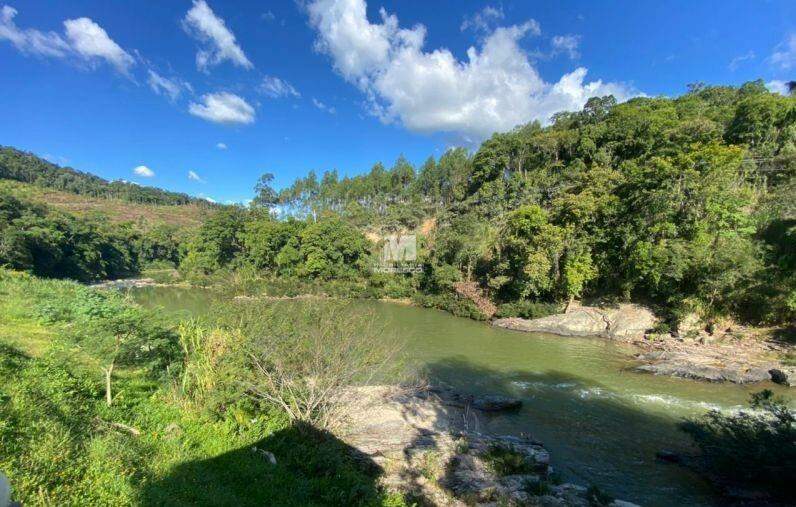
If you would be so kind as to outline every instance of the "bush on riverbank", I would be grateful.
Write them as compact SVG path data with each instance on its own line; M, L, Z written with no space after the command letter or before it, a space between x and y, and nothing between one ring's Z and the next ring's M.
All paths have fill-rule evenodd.
M174 331L163 325L155 312L142 309L116 294L101 292L70 282L45 280L0 269L0 468L10 479L16 500L26 505L290 505L404 505L400 497L383 494L376 483L379 470L327 432L292 424L283 411L245 396L238 380L246 375L221 368L238 364L230 351L243 337L234 331L235 316L228 311L225 328L195 321ZM120 305L133 312L135 328L149 330L142 348L156 356L150 361L120 366L114 382L114 403L108 407L103 398L104 388L98 361L83 336L116 314L107 308ZM273 465L263 450L276 456ZM178 334L184 334L182 347L178 343ZM250 310L262 316L262 308Z
M793 479L796 475L796 414L783 399L774 398L771 391L765 390L753 395L750 402L751 411L743 411L729 415L713 410L700 418L684 421L680 428L691 436L701 451L701 458L704 462L704 470L724 488L732 490L751 490L769 494L780 500L796 501L796 492L793 487Z

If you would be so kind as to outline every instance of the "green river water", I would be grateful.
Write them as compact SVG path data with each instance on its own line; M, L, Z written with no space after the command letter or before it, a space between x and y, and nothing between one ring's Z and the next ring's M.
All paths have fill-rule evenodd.
M565 479L585 485L596 484L617 498L651 506L694 505L720 505L708 486L692 473L677 466L657 462L654 454L659 450L689 451L689 441L676 428L677 422L710 409L735 410L744 406L750 394L765 387L787 396L787 390L769 383L750 386L714 384L632 372L633 361L626 346L601 339L571 338L516 332L492 328L486 324L456 317L441 311L370 301L359 301L354 303L372 308L391 334L402 339L407 364L426 370L430 380L446 383L460 392L476 394L503 394L521 398L524 404L518 412L479 415L479 431L498 434L529 435L542 441L551 452L553 465ZM134 290L134 297L142 304L188 315L200 314L213 304L213 296L207 291L157 287Z

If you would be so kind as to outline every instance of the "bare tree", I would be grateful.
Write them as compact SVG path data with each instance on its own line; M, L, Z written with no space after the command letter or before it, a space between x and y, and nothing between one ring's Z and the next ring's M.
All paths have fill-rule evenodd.
M263 333L251 341L249 355L252 367L252 379L246 390L251 396L280 408L293 420L309 423L322 428L331 428L341 420L342 395L347 388L372 382L379 375L386 374L399 348L395 339L385 335L383 327L378 324L372 312L360 312L343 303L316 302L304 302L297 316L294 302L290 312L276 312Z

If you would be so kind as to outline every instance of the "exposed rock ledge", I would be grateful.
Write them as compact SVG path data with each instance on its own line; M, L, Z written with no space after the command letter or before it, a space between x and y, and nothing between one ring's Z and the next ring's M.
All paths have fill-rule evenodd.
M498 319L492 322L492 326L519 331L546 333L574 337L599 337L626 342L635 345L638 351L636 358L642 361L637 370L649 373L716 382L748 383L771 380L784 385L796 385L796 370L782 365L777 357L784 356L790 346L768 340L754 332L741 326L723 327L721 331L709 333L695 321L681 326L679 335L650 333L658 321L651 311L639 305L623 304L616 307L602 308L579 306L565 313L531 320L516 318Z
M572 309L563 314L558 314L531 320L516 318L509 318L497 319L492 322L493 326L517 331L547 333L565 336L593 336L623 340L643 338L646 332L657 324L657 318L650 310L641 306L632 304L622 304L616 307L601 308L585 306L579 306Z
M587 488L573 484L553 484L549 453L541 443L532 439L509 436L488 436L478 432L478 420L468 406L461 407L462 396L452 400L450 392L388 386L366 386L349 390L344 397L344 410L349 416L335 432L340 438L369 457L385 470L382 481L387 489L400 491L417 500L421 505L458 506L465 505L589 506ZM500 469L491 458L497 451L509 453L516 459L514 469ZM623 501L613 501L614 507L634 505Z

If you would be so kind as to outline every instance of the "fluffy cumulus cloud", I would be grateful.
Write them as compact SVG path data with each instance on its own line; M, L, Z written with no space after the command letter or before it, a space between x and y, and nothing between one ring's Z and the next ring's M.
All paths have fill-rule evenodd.
M204 47L197 52L196 59L197 68L205 72L211 67L227 60L238 66L248 69L254 68L252 64L236 41L235 35L227 27L224 21L215 14L205 0L194 0L192 8L188 11L183 20L183 27L187 33L203 43Z
M227 150L228 148L226 144L222 142L220 142L216 144L216 148L220 150Z
M192 91L192 86L187 82L175 77L169 78L162 76L153 70L148 68L148 77L147 82L152 91L159 95L163 95L169 98L173 102L179 97L184 90L188 91Z
M638 93L623 83L605 83L600 80L585 82L586 68L580 66L551 84L543 80L519 43L522 38L539 33L539 24L532 20L519 25L495 28L485 35L479 48L469 47L465 61L459 60L447 49L424 50L426 30L421 24L408 29L400 27L396 16L380 10L381 22L373 23L367 19L365 0L314 0L308 7L310 22L317 32L316 48L330 56L335 70L365 93L374 113L384 121L398 121L411 130L422 132L444 131L457 134L470 141L478 141L497 131L505 131L532 120L548 123L554 113L567 110L580 110L589 97L612 94L621 102Z
M553 37L551 42L554 54L558 54L563 53L567 54L570 59L576 59L580 57L578 50L580 39L580 35L573 35L557 35Z
M21 52L45 57L60 58L74 57L93 65L97 62L104 61L115 67L121 74L129 75L129 69L135 64L135 59L112 39L102 27L89 18L84 17L64 21L64 36L52 31L44 32L30 28L23 29L18 27L14 20L18 12L12 7L5 5L0 10L0 40L8 40Z
M67 20L64 23L66 36L69 40L73 49L87 61L104 60L111 64L120 72L126 74L136 60L111 39L103 28L89 18L84 17L79 19Z
M221 92L217 93L203 94L201 103L191 103L189 106L189 113L211 122L226 124L250 124L254 122L255 118L255 109L242 98L234 94L226 92Z
M265 76L257 89L262 93L272 98L291 97L301 97L300 93L288 82L277 77L271 76Z
M147 178L151 178L155 176L155 173L151 169L144 165L139 165L133 169L133 173L138 176Z
M769 62L773 65L778 67L783 70L789 70L792 68L796 67L796 33L790 33L786 39L777 46L769 58Z
M189 169L188 174L188 179L199 183L205 183L205 181L194 171Z

